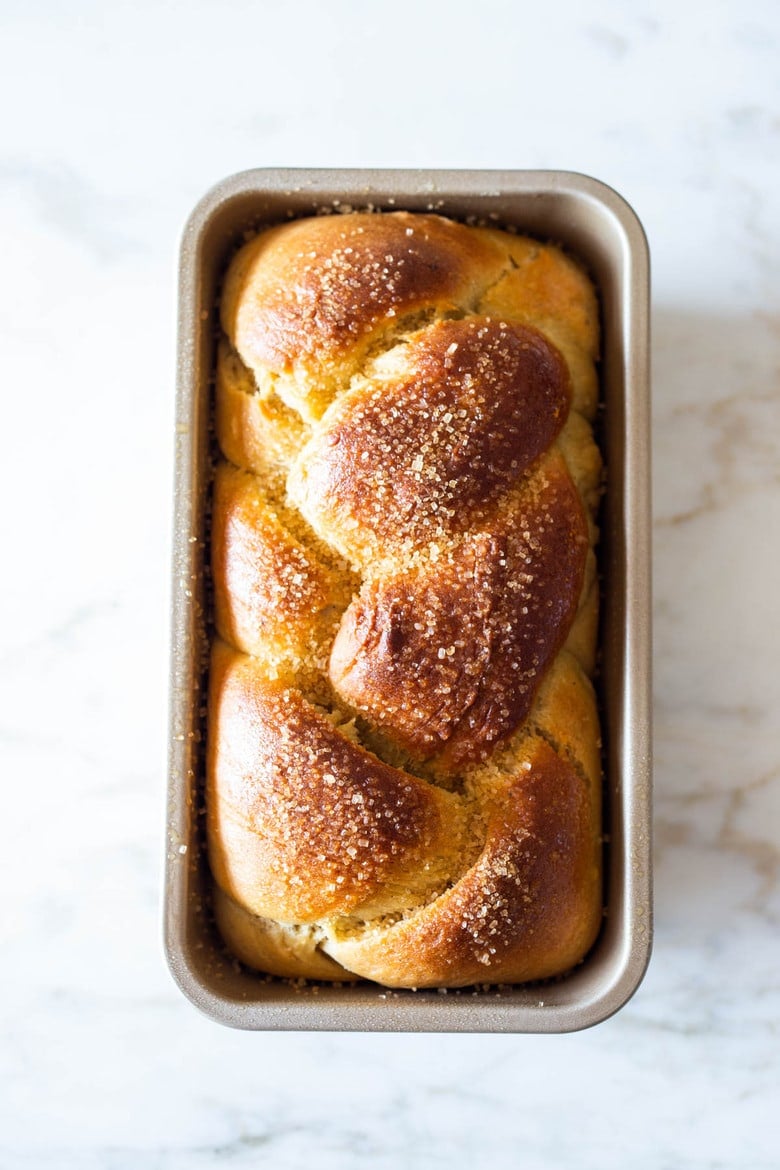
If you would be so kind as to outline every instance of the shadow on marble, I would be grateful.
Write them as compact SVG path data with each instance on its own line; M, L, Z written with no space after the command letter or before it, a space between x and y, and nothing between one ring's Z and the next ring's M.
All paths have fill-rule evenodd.
M727 317L660 306L654 315L653 366L656 881L658 923L673 922L694 930L721 920L726 907L778 919L780 767L777 746L777 711L780 706L776 597L780 557L780 407L780 317L767 314Z

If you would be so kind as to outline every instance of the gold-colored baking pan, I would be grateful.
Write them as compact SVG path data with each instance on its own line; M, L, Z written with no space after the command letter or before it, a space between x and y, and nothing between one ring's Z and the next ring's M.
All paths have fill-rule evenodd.
M651 948L651 709L649 409L649 260L644 232L633 210L610 187L583 175L551 171L252 170L229 178L210 191L193 211L183 234L180 271L170 722L165 909L165 947L172 975L186 996L209 1017L236 1028L255 1029L522 1032L565 1032L587 1027L608 1018L630 998L642 979ZM295 216L364 207L436 211L455 218L485 220L562 244L586 264L598 288L602 310L603 350L600 372L604 408L599 429L608 471L599 550L604 589L599 688L605 747L605 917L600 937L582 964L562 978L542 984L454 991L392 991L367 983L299 986L253 973L226 955L210 919L208 866L202 846L206 616L204 572L210 451L209 428L219 285L228 259L247 230Z

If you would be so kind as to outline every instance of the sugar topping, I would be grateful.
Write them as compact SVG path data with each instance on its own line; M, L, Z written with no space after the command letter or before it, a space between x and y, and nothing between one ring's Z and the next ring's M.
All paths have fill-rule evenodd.
M558 805L535 804L540 772L525 720L577 613L589 547L588 518L556 443L569 414L572 393L568 363L525 311L505 311L492 292L516 267L490 233L470 232L435 216L353 214L342 205L343 217L317 218L270 234L236 310L235 346L255 375L256 399L282 404L266 428L270 445L283 420L288 430L273 450L280 469L292 461L284 501L234 511L224 523L224 575L229 596L242 599L264 649L237 669L234 718L245 731L219 748L220 800L257 839L265 893L253 912L286 921L317 922L318 937L335 947L402 931L441 905L433 932L458 940L473 974L499 968L511 940L533 931L540 902L535 866L567 864L567 808L549 840L537 824L558 815ZM291 456L291 416L300 438ZM520 791L530 821L513 802ZM293 628L300 643L281 646ZM480 297L494 308L480 314Z

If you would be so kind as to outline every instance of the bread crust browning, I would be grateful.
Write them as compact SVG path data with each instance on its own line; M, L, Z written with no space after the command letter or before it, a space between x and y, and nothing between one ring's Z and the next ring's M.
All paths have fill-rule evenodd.
M327 614L342 606L349 593L341 578L288 530L263 492L258 479L222 462L215 471L211 552L214 585L214 621L220 637L244 652L271 662L300 660L312 654L316 659L318 647L327 630Z
M588 530L580 499L561 461L551 460L503 516L420 568L372 580L345 612L330 657L330 677L338 694L401 744L415 760L435 758L440 769L456 771L483 758L527 719L538 685L571 627L581 593L588 543Z
M489 822L483 851L455 885L432 904L383 929L364 931L362 937L330 938L323 949L345 967L390 986L408 986L409 972L415 971L415 987L460 986L487 981L512 983L544 978L568 969L582 957L594 940L601 917L598 843L592 832L592 811L587 790L573 767L542 740L530 744L522 767L509 783Z
M218 925L234 954L250 965L283 977L368 978L396 988L527 981L562 973L581 959L596 937L601 914L599 729L592 685L598 593L593 546L602 467L591 429L597 394L598 313L593 287L578 265L551 244L402 212L319 217L268 229L240 249L229 269L222 297L216 421L224 461L216 471L212 531L215 624L208 713L207 829Z
M330 410L293 467L289 488L313 527L326 530L350 558L358 560L379 548L413 541L416 545L470 529L554 441L568 414L570 398L569 374L559 354L536 330L477 315L464 320L435 322L401 347L388 371L382 370L370 380L353 386Z
M325 915L347 913L385 891L395 910L394 889L401 891L401 905L431 889L444 877L447 864L457 865L462 813L453 795L382 762L347 736L293 687L280 680L270 680L256 661L217 644L212 661L211 700L212 723L222 733L211 737L207 815L210 861L219 885L250 911L286 922L308 923Z
M309 418L316 418L332 394L334 379L348 377L388 324L421 312L443 314L468 307L483 285L499 277L506 258L487 234L469 233L442 217L401 213L383 216L360 214L302 220L263 232L240 252L229 269L222 296L221 317L224 329L261 385L269 378L287 381L287 393Z

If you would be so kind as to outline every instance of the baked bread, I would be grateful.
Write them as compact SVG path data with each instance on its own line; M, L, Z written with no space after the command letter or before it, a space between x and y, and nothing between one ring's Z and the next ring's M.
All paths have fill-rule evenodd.
M245 963L281 977L366 978L393 987L446 987L539 979L563 972L582 959L597 934L601 916L599 727L592 685L598 595L593 547L602 464L590 430L597 403L598 314L594 290L581 268L557 248L496 230L463 226L438 216L398 213L314 217L265 230L240 249L227 272L220 309L224 335L218 353L216 427L223 459L215 471L211 549L216 634L212 651L208 723L207 832L217 923L230 949Z

